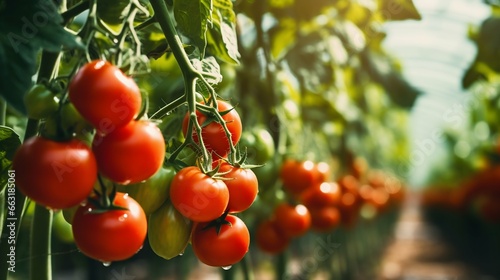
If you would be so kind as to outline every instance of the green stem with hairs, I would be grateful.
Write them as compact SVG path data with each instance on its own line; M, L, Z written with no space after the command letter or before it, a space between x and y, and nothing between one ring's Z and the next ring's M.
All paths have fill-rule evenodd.
M215 98L215 93L213 89L198 70L193 67L187 54L184 49L182 42L166 5L165 1L161 0L151 0L150 3L154 11L156 21L158 22L164 34L172 52L181 70L183 77L186 91L183 97L188 105L189 117L189 121L187 130L186 141L175 151L171 154L171 159L175 159L176 157L185 146L192 141L193 127L197 135L201 135L201 126L198 122L196 112L197 107L196 96L196 86L198 81L206 85L209 90L212 97ZM201 149L205 163L210 164L208 152L204 146L202 137L198 137L199 146Z

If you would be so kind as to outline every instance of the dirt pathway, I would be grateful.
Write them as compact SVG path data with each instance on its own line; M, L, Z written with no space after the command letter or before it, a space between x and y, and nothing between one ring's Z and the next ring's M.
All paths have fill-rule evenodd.
M379 280L496 280L494 278L481 274L469 266L464 261L459 259L451 247L447 247L442 240L446 237L441 236L437 230L423 220L422 213L420 208L418 195L413 195L407 201L395 230L394 242L386 249L380 269L380 275Z

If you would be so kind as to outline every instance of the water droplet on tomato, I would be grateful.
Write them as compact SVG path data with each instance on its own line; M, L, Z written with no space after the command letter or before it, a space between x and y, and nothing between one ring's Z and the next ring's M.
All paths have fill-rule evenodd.
M232 266L230 265L228 266L223 266L221 267L222 269L227 271L228 270L232 268Z
M108 267L111 265L111 262L102 262L103 266Z

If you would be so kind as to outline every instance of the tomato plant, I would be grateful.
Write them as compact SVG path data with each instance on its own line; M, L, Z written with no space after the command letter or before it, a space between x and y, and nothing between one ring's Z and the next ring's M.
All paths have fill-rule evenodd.
M230 151L230 146L238 143L242 133L242 125L240 117L237 111L228 103L221 100L217 100L217 107L219 112L222 112L222 120L225 124L231 136L231 142L230 142L225 130L219 120L213 118L213 116L206 115L198 110L196 112L197 121L202 127L201 131L203 143L208 151L211 153L213 158L224 158ZM187 134L189 119L189 113L184 118L182 125L184 135ZM195 142L199 142L197 133L193 129L193 139Z
M284 252L294 237L299 238L310 228L325 232L334 229L341 221L354 231L361 205L371 203L382 214L392 206L393 192L386 191L363 201L360 186L366 183L367 171L353 164L353 158L360 155L379 165L399 168L407 160L406 109L411 107L418 94L398 73L399 64L384 52L381 43L386 33L374 28L387 20L387 1L315 1L313 5L305 0L285 1L201 1L196 5L189 1L138 0L58 1L23 1L22 5L0 0L0 37L10 40L0 40L0 95L7 106L0 106L0 155L3 170L9 170L12 159L16 177L16 209L25 209L20 192L37 203L31 212L15 211L18 226L14 232L24 232L20 226L23 214L30 218L30 274L45 280L50 279L52 254L50 230L53 212L44 208L63 209L63 215L71 224L77 246L86 256L106 262L129 259L142 245L147 227L150 246L159 257L170 259L181 254L191 241L196 256L204 263L216 266L228 266L240 261L249 249L249 231L243 221L262 221L255 230L258 247L272 254ZM410 1L398 1L398 19L419 17ZM0 207L7 202L6 179L0 179ZM27 139L13 160L14 142L20 135ZM2 233L0 252L7 256L9 248ZM6 212L0 209L0 218L5 221ZM353 178L338 176L351 173Z
M175 208L184 216L191 220L199 222L207 222L219 218L227 208L229 200L229 191L226 185L223 181L215 179L202 172L199 167L191 166L180 170L174 177L170 187L170 199Z
M94 125L97 130L102 133L109 133L120 127L124 126L138 116L141 104L141 96L139 88L132 78L128 77L117 67L106 61L100 60L95 60L84 65L76 74L72 79L69 85L69 99L84 118Z
M157 172L161 167L164 161L165 153L165 141L161 132L155 124L149 121L139 120L141 121L134 121L105 135L97 134L94 138L92 144L92 149L95 154L99 170L102 174L117 183L124 184L138 183L149 178Z
M256 176L252 170L234 166L227 163L222 163L219 170L223 175L224 180L229 192L229 199L227 209L230 213L236 213L241 212L249 208L254 201L258 193L258 181Z
M146 237L147 229L147 225L146 216L140 205L132 198L123 193L116 193L113 204L124 209L99 209L96 204L90 201L78 208L73 218L72 226L75 243L82 253L96 260L104 262L110 262L128 259L140 250Z
M250 234L244 222L239 218L233 215L227 215L221 225L217 225L211 228L209 223L197 223L193 229L192 240L193 251L200 261L208 265L213 266L227 267L236 264L245 256L249 249L250 241Z
M21 192L36 202L47 207L54 209L60 209L70 207L78 204L84 201L91 192L94 185L97 179L97 169L96 160L93 153L86 144L76 139L60 142L52 140L39 136L35 136L24 142L22 146L17 151L13 160L13 167L18 175L17 186Z

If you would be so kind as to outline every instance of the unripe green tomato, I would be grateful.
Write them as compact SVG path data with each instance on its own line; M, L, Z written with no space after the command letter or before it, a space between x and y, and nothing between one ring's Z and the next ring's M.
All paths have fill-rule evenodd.
M234 66L226 64L222 64L220 68L220 71L222 76L222 80L218 85L217 83L217 88L220 90L224 89L232 85L234 85L235 79L237 74Z
M159 208L168 199L170 185L175 173L174 169L169 167L170 168L162 168L150 178L142 182L134 184L124 185L118 185L117 190L120 192L126 192L140 204L146 215L150 215Z
M148 240L153 251L159 256L168 260L177 256L183 253L189 241L192 227L192 222L177 211L168 199L160 208L149 216L148 227Z
M41 119L49 117L57 111L59 102L59 98L43 85L42 84L38 84L32 87L29 92L24 96L24 102L26 107L27 113L29 118L36 119Z
M77 110L73 104L69 102L62 105L61 112L61 119L62 125L64 129L73 131L77 133L84 131L89 132L93 130L93 128L91 124L85 120Z
M72 221L75 213L77 209L80 205L77 205L69 208L61 209L62 215L64 219L68 224L72 224Z
M66 221L62 211L61 211L54 213L53 224L53 228L54 232L59 239L60 240L65 243L73 243L74 241L72 230L72 226Z
M279 175L278 176L279 171L276 164L273 160L267 162L262 166L251 169L254 171L259 183L259 189L263 191L272 187L275 183Z
M260 127L255 127L250 130L243 132L242 136L239 143L241 149L246 149L247 153L247 159L250 164L264 164L271 160L274 156L275 152L275 145L274 140L272 136L269 131L264 128Z

